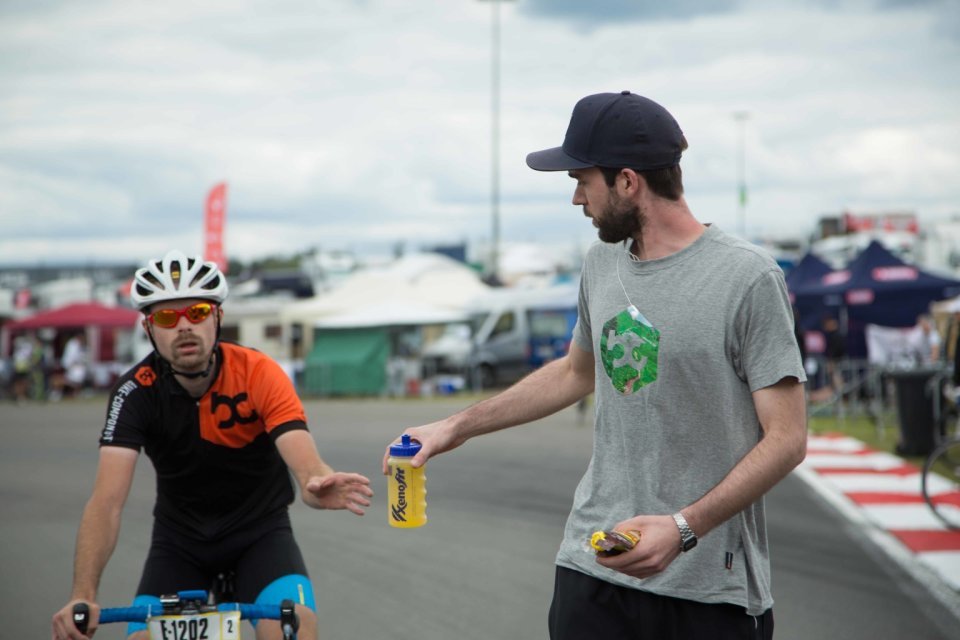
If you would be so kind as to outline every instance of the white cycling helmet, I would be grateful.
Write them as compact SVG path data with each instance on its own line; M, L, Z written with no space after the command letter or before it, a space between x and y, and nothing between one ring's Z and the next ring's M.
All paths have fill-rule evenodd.
M131 299L135 307L140 310L158 302L189 298L194 298L210 300L219 304L225 300L229 292L226 278L214 262L204 261L199 257L189 258L179 250L171 250L162 259L149 261L146 267L136 271L131 289Z

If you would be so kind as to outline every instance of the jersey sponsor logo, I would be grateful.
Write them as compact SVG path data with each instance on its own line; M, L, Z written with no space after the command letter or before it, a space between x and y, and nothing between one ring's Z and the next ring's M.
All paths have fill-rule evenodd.
M142 366L137 371L133 377L144 387L148 387L153 385L157 378L156 374L152 368L148 366Z
M137 389L137 385L133 380L129 380L118 388L111 401L104 430L101 438L103 442L112 442L120 413L125 402L130 393Z
M625 310L604 324L600 340L600 353L602 364L614 388L620 393L626 395L634 393L658 378L658 359L660 340L660 333L639 311L632 315L629 310Z
M249 424L257 421L260 417L256 410L252 408L245 416L241 410L241 404L246 403L248 399L248 393L242 392L233 397L213 392L211 396L211 412L216 416L220 407L226 407L229 413L228 417L224 419L220 419L217 425L218 429L229 429L239 424L242 425Z
M292 422L305 422L307 417L292 385L278 366L269 362L267 357L255 351L224 342L221 346L224 357L220 373L212 388L200 399L198 414L202 439L213 444L233 448L243 448L276 426Z
M212 391L200 401L200 425L202 438L215 444L235 448L241 448L251 443L261 434L265 432L265 423L245 390L233 394Z

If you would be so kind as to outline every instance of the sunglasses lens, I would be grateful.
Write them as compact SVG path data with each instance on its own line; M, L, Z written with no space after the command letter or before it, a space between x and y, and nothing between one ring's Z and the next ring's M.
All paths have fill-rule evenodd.
M208 303L199 303L189 307L185 310L185 314L190 322L195 324L203 321L212 313L212 305Z
M155 312L151 315L152 323L161 327L168 328L176 325L179 318L179 315L176 310L170 309L163 309Z

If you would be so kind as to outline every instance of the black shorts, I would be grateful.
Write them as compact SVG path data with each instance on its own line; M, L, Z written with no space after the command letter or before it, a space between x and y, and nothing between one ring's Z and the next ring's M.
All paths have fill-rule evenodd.
M749 616L743 607L730 604L709 604L658 595L613 584L564 567L557 566L554 593L549 615L550 640L736 640L771 640L773 635L773 618L771 609L758 616Z
M288 513L284 510L252 527L233 533L215 541L197 541L155 521L150 549L136 594L158 596L189 589L209 590L220 573L234 572L233 594L237 602L252 603L265 588L276 580L291 574L308 575L303 558L292 532Z

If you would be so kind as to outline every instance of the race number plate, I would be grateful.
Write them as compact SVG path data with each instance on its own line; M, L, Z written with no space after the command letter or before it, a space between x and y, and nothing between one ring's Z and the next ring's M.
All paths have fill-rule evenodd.
M151 640L240 640L240 623L241 615L239 611L227 611L196 614L174 615L163 615L150 618L148 622L149 635Z

